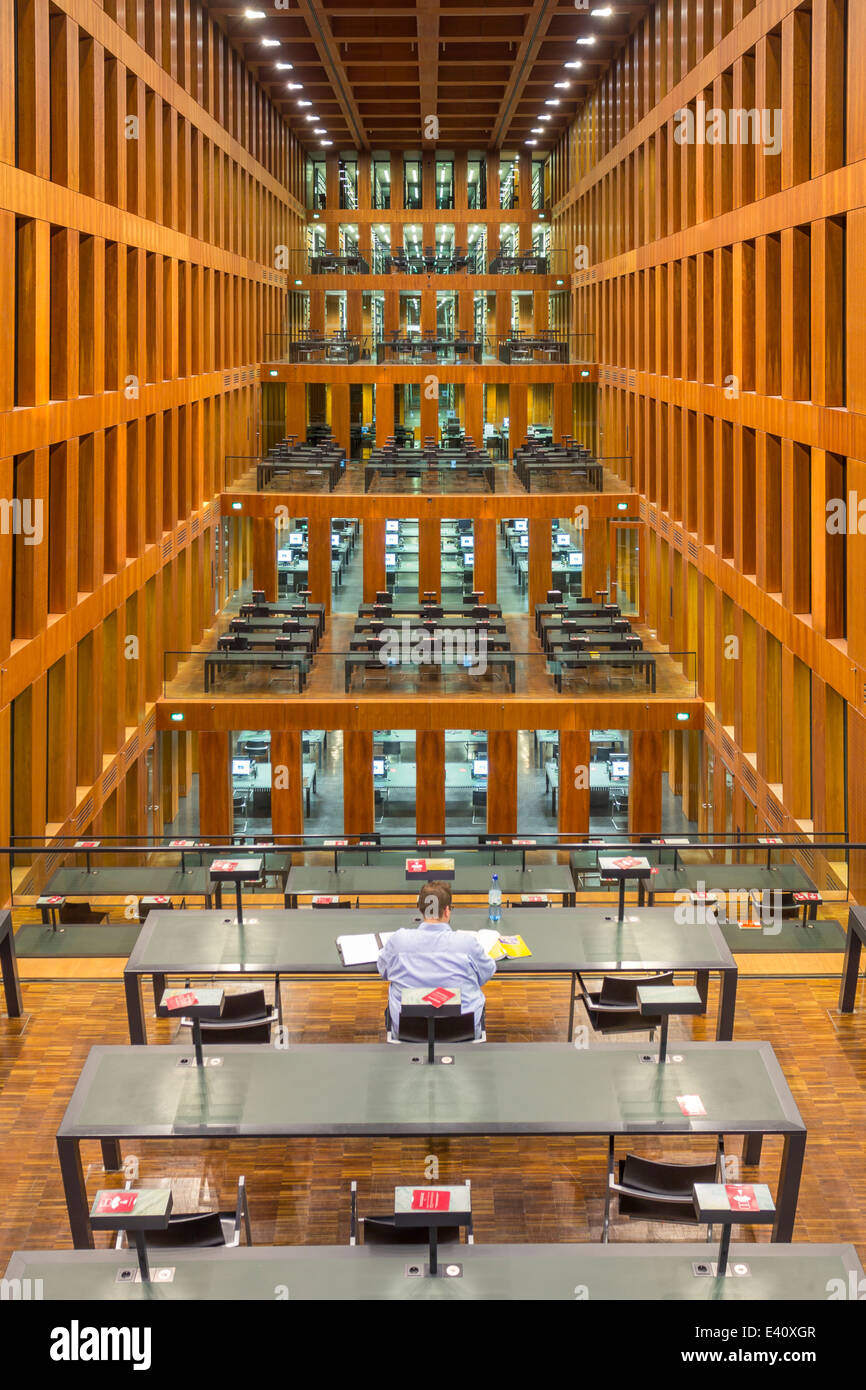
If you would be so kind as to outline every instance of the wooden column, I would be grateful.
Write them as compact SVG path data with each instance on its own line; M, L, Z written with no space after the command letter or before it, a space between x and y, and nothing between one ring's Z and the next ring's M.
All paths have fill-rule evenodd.
M311 591L311 603L324 603L327 614L331 612L332 577L331 572L331 521L329 516L308 517L308 586Z
M528 414L528 388L525 383L511 383L509 390L509 449L512 456L515 450L526 443Z
M271 737L271 796L272 830L273 835L302 835L304 828L304 801L302 781L302 737L299 731L273 731Z
M416 737L416 833L420 836L440 836L445 834L445 739L444 730L418 730Z
M230 740L228 732L199 732L198 739L199 806L199 830L203 838L229 836L233 833L233 807L230 768Z
M495 518L486 518L476 517L473 524L474 544L474 566L473 589L484 593L484 603L495 603L497 596L497 522Z
M559 743L558 830L563 835L588 833L590 812L589 767L591 755L589 730L560 730Z
M253 588L263 590L268 602L277 602L277 566L275 525L273 518L252 518L253 564Z
M530 617L534 614L535 605L545 601L547 592L551 587L552 579L551 571L552 561L552 532L550 519L546 517L529 519L528 530L529 537L528 554L528 583L529 595L528 604Z
M583 567L582 580L583 594L593 597L597 590L608 588L608 530L607 521L603 518L592 520L583 533Z
M431 437L438 442L439 436L439 407L438 384L425 377L421 382L419 445L423 446L425 439Z
M331 428L335 439L346 450L347 456L350 448L350 387L348 383L341 383L328 386L331 410L330 417Z
M629 834L635 835L660 832L662 808L662 771L664 760L666 735L662 731L632 730L631 737L630 774L629 785Z
M376 442L377 446L383 446L394 434L395 419L394 414L394 391L393 382L388 378L377 380L375 384L375 400Z
M374 793L372 764L373 746L371 732L348 730L344 732L343 743L344 832L348 835L364 834L373 830L374 822Z
M302 383L287 383L286 388L286 435L296 435L300 443L306 440L307 420L306 386Z
M427 517L419 519L419 566L418 597L420 601L425 590L435 591L439 595L441 591L441 530L439 517Z
M467 382L465 389L465 432L479 447L483 446L483 392L481 383Z
M492 731L488 731L488 785L487 818L488 834L513 834L517 829L517 731Z
M363 603L374 603L377 590L387 589L385 559L385 517L372 518L368 517L363 522Z

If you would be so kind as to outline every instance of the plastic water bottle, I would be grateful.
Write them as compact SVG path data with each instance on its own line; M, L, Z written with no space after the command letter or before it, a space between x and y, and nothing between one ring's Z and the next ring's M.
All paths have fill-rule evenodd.
M501 890L498 885L498 875L493 873L492 880L492 885L488 895L488 918L490 923L494 924L498 924L501 918L501 909L502 895Z

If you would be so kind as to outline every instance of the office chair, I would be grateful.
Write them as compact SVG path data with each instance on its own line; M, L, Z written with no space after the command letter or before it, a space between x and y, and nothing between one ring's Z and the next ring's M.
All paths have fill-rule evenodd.
M436 1043L480 1043L486 1041L486 1006L482 1014L480 1035L476 1038L474 1012L464 1013L454 1017L434 1018L434 1036ZM411 1043L416 1044L426 1044L428 1036L427 1018L406 1018L401 1015L397 1032L393 1030L389 1010L385 1008L386 1041L391 1044Z
M396 1226L393 1213L359 1218L357 1212L357 1180L351 1180L351 1204L350 1245L367 1244L395 1244L416 1245L424 1243L424 1232L415 1227ZM461 1227L439 1226L437 1230L437 1245L461 1243ZM467 1228L466 1244L474 1244L471 1214ZM465 1187L471 1187L468 1179Z
M88 902L67 902L59 906L58 918L60 925L75 924L100 924L106 922L109 914L92 909Z
M655 1029L661 1026L661 1017L640 1013L637 1001L637 990L641 985L670 986L674 985L674 971L668 971L631 978L620 974L607 975L602 978L601 988L597 991L588 990L581 974L576 972L577 992L574 997L582 1002L593 1030L603 1036L622 1033L649 1032L652 1041Z
M238 1248L241 1243L241 1226L244 1230L247 1246L252 1245L251 1223L244 1175L238 1178L236 1204L233 1211L217 1211L170 1215L168 1229L145 1231L145 1241L148 1248L159 1249L171 1249ZM125 1232L119 1230L114 1248L121 1251L126 1245ZM132 1182L128 1180L123 1190L132 1190Z
M270 1044L272 1024L278 1020L279 1009L268 1010L263 989L258 989L229 994L225 996L223 1013L220 1018L202 1023L201 1036L203 1044ZM192 1020L181 1018L180 1027L192 1027ZM279 982L277 978L277 994L279 997Z
M692 1198L692 1189L695 1183L718 1183L724 1179L725 1159L722 1136L717 1139L717 1154L714 1161L700 1164L679 1164L647 1159L631 1153L618 1162L618 1181L615 1177L615 1137L610 1135L608 1152L608 1175L601 1243L608 1243L609 1238L612 1198L616 1195L618 1215L646 1221L676 1222L682 1224L699 1225ZM707 1227L707 1240L712 1240L712 1224Z
M487 798L487 791L486 787L472 787L472 825L476 824L477 820L482 818L483 814L486 814ZM477 816L476 812L483 813Z

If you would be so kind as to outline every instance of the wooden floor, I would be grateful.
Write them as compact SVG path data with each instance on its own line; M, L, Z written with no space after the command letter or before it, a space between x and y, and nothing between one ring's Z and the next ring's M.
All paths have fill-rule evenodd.
M428 1155L436 1155L440 1181L472 1180L477 1239L492 1242L586 1241L600 1237L606 1152L603 1141L500 1138L445 1141L356 1140L136 1145L141 1179L151 1183L174 1179L176 1209L230 1203L237 1174L246 1174L256 1243L344 1243L348 1237L349 1181L358 1178L361 1212L387 1211L391 1188L399 1182L423 1180ZM85 962L92 978L46 982L29 980L31 962L23 962L25 1021L0 1020L0 1273L14 1248L69 1246L70 1240L54 1144L56 1129L90 1046L128 1041L118 962L111 962L113 979L99 979L99 962ZM805 1169L795 1236L796 1240L853 1242L866 1260L866 999L862 986L856 1014L842 1019L836 1011L838 981L802 978L741 981L735 1037L771 1041L809 1131ZM292 1043L381 1042L383 983L285 984L282 996ZM569 992L563 983L499 981L488 986L488 1035L491 1041L559 1041L565 1038ZM709 1151L707 1145L637 1139L637 1152L674 1158ZM671 1036L712 1037L715 1002L713 989L707 1018L674 1020ZM769 1139L759 1171L746 1170L747 1176L776 1184L781 1143ZM620 1223L620 1239L671 1239L676 1229ZM83 1145L90 1195L103 1183L98 1144ZM151 1036L171 1042L175 1025L150 1020ZM754 1239L767 1240L767 1229L752 1228Z

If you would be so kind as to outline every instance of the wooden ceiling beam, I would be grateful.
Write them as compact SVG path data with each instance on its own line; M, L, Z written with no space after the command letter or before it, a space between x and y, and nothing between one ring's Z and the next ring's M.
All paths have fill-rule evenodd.
M507 136L511 119L523 92L524 88L532 73L533 65L557 8L557 0L534 0L532 10L527 19L522 40L494 123L491 144L493 148L500 149Z
M354 143L362 150L369 149L369 140L331 30L327 15L309 0L298 0L298 4L326 71L330 76L333 90L345 118Z
M440 17L439 0L417 0L418 67L422 146L435 148L437 141L429 132L428 119L437 115L438 90L439 32Z

